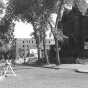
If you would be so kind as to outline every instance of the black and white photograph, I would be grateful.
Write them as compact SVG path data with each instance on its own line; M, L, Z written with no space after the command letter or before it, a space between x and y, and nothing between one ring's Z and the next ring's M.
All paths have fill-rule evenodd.
M88 0L0 0L0 88L88 88Z

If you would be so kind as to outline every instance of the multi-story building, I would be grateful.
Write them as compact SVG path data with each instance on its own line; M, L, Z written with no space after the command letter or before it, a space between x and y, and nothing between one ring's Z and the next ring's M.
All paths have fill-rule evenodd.
M19 57L19 56L26 57L28 53L35 53L37 56L37 50L36 43L35 39L31 38L17 38L16 41L16 56ZM46 49L49 49L50 45L56 44L55 43L53 39L46 39ZM40 45L41 51L43 48L43 43L41 43Z

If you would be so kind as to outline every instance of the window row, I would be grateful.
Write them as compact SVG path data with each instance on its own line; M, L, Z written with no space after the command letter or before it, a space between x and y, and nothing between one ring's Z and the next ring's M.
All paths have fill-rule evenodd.
M29 41L31 40L27 41L26 42L29 43L35 43L35 41ZM25 43L25 42L24 40L23 43Z
M27 41L28 44L28 42L31 43L36 43L36 41L29 41L31 40ZM52 41L48 41L46 42L50 44L51 42ZM22 42L25 43L25 41Z

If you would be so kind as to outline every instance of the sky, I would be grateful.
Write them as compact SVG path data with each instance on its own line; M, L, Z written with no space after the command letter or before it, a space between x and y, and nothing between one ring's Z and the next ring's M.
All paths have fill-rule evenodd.
M88 3L88 0L85 0L86 3Z
M16 38L31 38L31 34L33 31L33 27L31 23L23 22L21 20L19 21L15 21L15 25L16 23L14 30L15 39Z
M15 38L32 38L31 34L34 32L33 29L33 27L31 23L24 22L20 20L18 21L14 21L15 24L14 33ZM53 35L51 34L50 36L51 31L49 29L46 33L47 36L45 37L48 39L53 39Z

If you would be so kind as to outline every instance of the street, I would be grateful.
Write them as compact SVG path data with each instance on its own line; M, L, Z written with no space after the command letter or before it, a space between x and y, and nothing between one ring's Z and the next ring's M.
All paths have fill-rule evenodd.
M5 78L2 80L0 80L0 88L88 88L88 73L78 73L73 70L69 69L56 69L46 68L40 67L24 66L17 66L14 68L17 76L16 77L12 76L9 76Z

